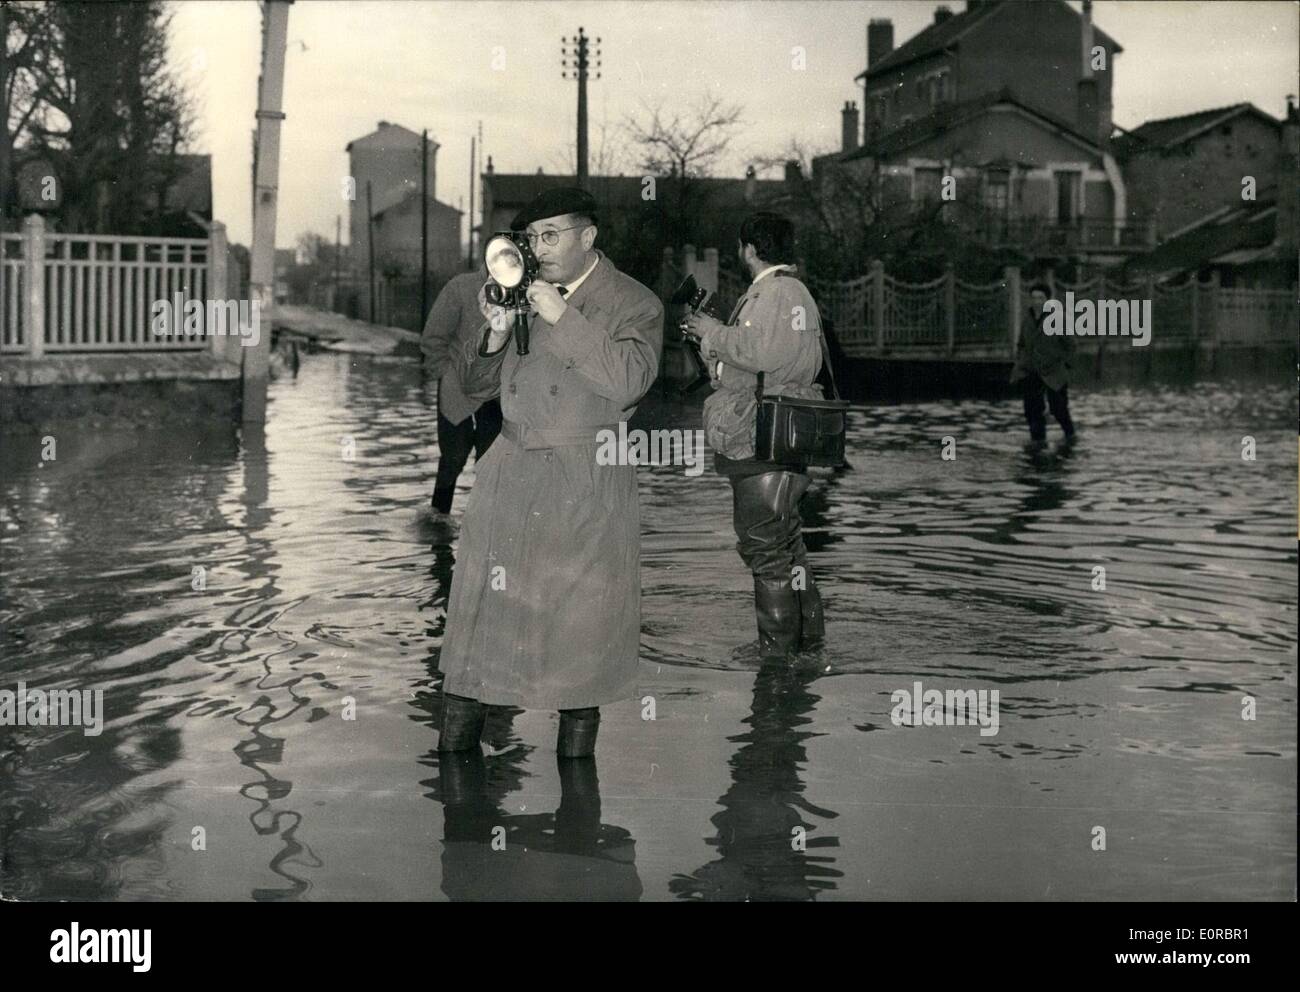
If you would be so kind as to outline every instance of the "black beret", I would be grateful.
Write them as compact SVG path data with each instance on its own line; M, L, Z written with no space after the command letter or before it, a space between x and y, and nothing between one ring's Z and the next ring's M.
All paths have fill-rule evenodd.
M586 191L577 187L555 187L540 194L517 214L511 224L511 231L522 231L531 223L549 218L571 214L583 214L595 220L597 207L595 199Z

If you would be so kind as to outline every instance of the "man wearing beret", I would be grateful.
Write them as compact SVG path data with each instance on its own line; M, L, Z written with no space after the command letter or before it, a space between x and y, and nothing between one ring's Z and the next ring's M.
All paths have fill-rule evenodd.
M513 320L484 302L485 323L456 356L465 395L480 403L499 395L504 418L501 433L476 468L476 481L463 518L440 661L444 677L440 752L478 749L487 704L560 710L557 752L561 757L589 757L594 751L600 706L634 694L640 630L639 540L640 520L635 465L598 465L599 433L629 418L657 375L662 339L662 305L653 292L620 271L594 245L597 235L595 202L578 188L555 188L540 195L515 218L511 228L525 232L541 266L528 290L530 351L522 358L512 346Z

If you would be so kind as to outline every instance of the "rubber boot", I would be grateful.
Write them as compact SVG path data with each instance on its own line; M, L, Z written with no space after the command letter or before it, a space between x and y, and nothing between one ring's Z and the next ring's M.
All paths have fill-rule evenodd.
M487 712L484 705L479 701L451 694L444 694L442 712L442 726L437 749L440 752L453 752L478 748Z
M581 709L560 710L560 719L557 740L557 755L562 758L584 758L593 756L600 719L599 707Z
M781 657L799 650L802 620L798 593L791 586L790 579L768 579L755 576L754 581L756 613L761 658Z
M802 624L801 636L799 650L804 651L814 650L824 642L825 630L823 606L820 593L814 580L807 574L807 588L798 592Z

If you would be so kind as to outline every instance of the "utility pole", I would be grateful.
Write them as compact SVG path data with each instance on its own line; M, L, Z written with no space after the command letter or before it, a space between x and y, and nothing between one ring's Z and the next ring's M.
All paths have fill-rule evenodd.
M266 0L263 9L262 69L258 91L253 240L251 257L250 298L258 303L259 311L253 318L266 320L265 332L258 335L258 344L243 348L243 399L242 418L245 423L264 424L266 417L266 396L274 299L276 213L277 209L280 127L286 115L282 112L287 26L290 0Z
M578 86L577 115L577 185L585 189L588 179L587 79L590 66L589 49L590 38L586 36L581 25L578 34L574 39L562 38L562 54L566 57L561 62L566 68L561 78L575 78ZM568 66L568 45L575 45L574 66ZM596 79L600 78L600 52L598 47L595 53ZM597 47L602 42L598 36L595 40Z
M422 157L421 170L421 284L419 328L421 330L428 311L428 185L428 140L427 129L423 129L422 134L421 153Z
M4 247L3 239L10 186L10 163L8 133L0 138L0 291L3 291L4 274L3 269ZM9 74L7 62L8 21L9 14L7 4L0 2L0 85L8 84ZM3 126L8 127L7 119Z
M369 322L375 323L375 279L374 256L373 221L372 198L372 180L367 180L366 189L367 212L368 256L369 278Z
M334 258L334 293L333 297L334 303L332 308L338 313L339 299L340 269L341 241L341 215L336 214L336 236Z
M475 155L476 149L475 138L471 136L469 191L468 240L467 267L471 269L474 265L474 225L473 218L475 163Z

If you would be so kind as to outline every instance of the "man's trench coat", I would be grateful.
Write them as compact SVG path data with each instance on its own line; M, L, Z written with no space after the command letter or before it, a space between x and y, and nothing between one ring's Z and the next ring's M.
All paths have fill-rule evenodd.
M584 708L624 699L634 693L640 633L640 518L635 465L597 465L598 432L629 418L657 375L662 343L662 304L651 291L620 271L599 251L597 265L567 301L568 307L554 327L535 314L530 318L530 354L520 359L512 336L500 353L482 356L488 329L460 349L457 359L466 395L479 403L499 395L506 426L475 469L476 478L463 519L440 662L446 692L494 704L546 709Z

